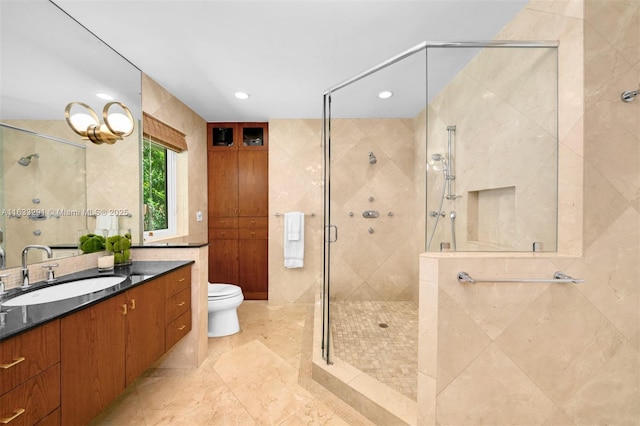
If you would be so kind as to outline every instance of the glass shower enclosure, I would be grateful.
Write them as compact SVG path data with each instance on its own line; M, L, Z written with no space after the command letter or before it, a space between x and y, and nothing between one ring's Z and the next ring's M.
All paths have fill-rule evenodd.
M555 251L557 234L557 42L488 41L484 42L423 42L329 89L324 96L323 137L325 162L323 323L322 356L329 365L336 356L406 397L416 401L418 347L417 343L419 254L428 251Z

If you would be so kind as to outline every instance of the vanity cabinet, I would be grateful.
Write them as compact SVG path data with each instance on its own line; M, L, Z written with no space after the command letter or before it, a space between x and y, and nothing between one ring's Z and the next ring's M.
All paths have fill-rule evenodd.
M60 321L54 321L0 343L0 420L3 424L30 425L38 423L42 424L59 425L60 421L59 409L60 403Z
M61 400L62 425L86 424L102 410L125 389L125 338L127 303L125 294L120 294L61 319Z
M152 282L133 288L125 293L127 306L126 323L126 361L125 365L126 377L125 387L130 384L165 353L165 299L163 282ZM164 280L163 276L157 280Z
M268 299L268 123L208 123L208 200L209 222L209 282L235 284L242 288L245 299Z
M165 350L169 350L174 345L191 330L192 326L191 319L191 272L189 268L182 268L165 276L165 299L166 299L164 316L165 320Z
M191 280L190 267L186 266L137 286L97 304L84 309L61 319L61 392L62 396L61 411L62 424L86 424L98 414L130 384L162 356L172 346L191 329L191 313L190 294ZM166 315L167 311L176 312L188 317L189 323L180 329L181 333L171 335L171 345L167 344L168 326ZM177 296L175 303L180 305L181 311L170 307L169 303L173 300L168 294L186 296L185 290L189 292L188 303ZM170 322L178 322L178 317ZM177 287L182 291L174 292Z

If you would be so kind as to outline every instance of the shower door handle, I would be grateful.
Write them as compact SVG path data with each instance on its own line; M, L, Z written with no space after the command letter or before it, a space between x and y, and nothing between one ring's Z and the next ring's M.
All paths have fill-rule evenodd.
M327 242L332 243L336 242L338 238L338 229L336 225L330 225L326 226L328 232L327 233ZM332 240L331 237L331 231L332 227L335 231L335 239Z

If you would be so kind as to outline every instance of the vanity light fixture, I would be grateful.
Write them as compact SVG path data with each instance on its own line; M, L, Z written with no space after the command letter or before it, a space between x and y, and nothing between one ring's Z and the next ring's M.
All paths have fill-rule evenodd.
M237 99L242 100L246 100L250 98L250 94L243 92L238 91L237 93L236 91L234 95Z
M80 102L72 102L67 105L65 109L65 118L70 128L84 139L88 139L95 144L113 144L117 141L133 133L134 127L134 120L130 110L120 102L114 101L106 104L103 110L103 118L104 124L101 124L96 113L91 107L84 103ZM70 110L75 106L85 110L81 112L73 112ZM122 110L122 112L118 111L118 108Z
M380 91L382 92L378 93L378 97L381 99L387 99L393 96L393 92L389 91Z

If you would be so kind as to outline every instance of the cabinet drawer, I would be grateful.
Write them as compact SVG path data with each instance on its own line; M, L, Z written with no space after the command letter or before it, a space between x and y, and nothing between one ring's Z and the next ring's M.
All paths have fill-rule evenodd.
M57 320L7 340L0 343L0 381L0 394L3 394L60 361L60 324Z
M266 229L240 229L240 232L239 239L267 239L268 237L268 230Z
M165 318L167 325L173 321L182 314L187 311L191 309L191 290L192 289L188 288L183 290L179 293L173 296L166 301L165 308Z
M166 332L166 348L167 350L173 346L191 330L191 309L183 314L175 320L167 325Z
M238 228L238 217L217 217L209 220L209 228Z
M164 279L166 283L166 299L172 297L183 290L191 287L191 270L190 266L186 266L188 267L183 267L165 276Z
M33 377L4 395L0 397L0 421L13 425L32 425L46 417L60 406L60 364L58 363L41 373ZM6 420L13 418L10 422Z
M209 238L213 240L228 239L238 239L238 229L218 228L209 228Z
M36 422L36 426L60 426L61 424L61 413L60 408L57 408L56 410L37 423Z
M268 228L268 217L239 217L239 228Z

